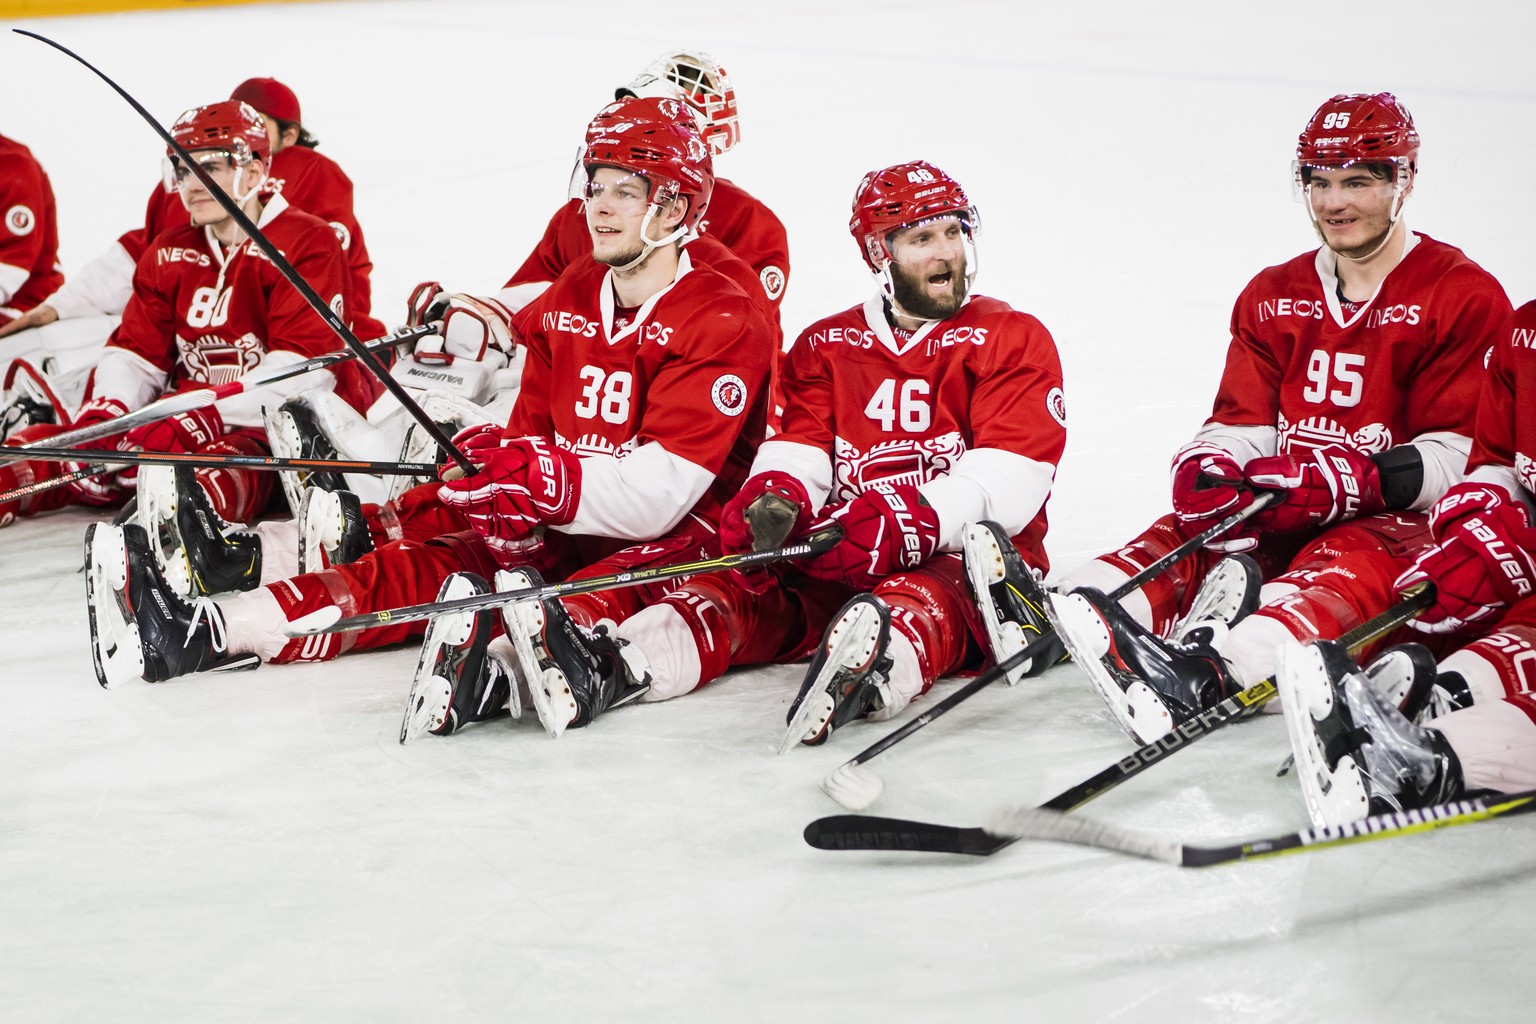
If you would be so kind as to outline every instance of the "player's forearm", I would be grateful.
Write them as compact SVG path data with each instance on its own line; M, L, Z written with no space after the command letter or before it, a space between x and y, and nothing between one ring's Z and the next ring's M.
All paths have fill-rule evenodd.
M565 533L638 541L652 540L670 531L704 495L715 478L708 470L670 453L658 442L649 442L622 459L611 456L591 456L581 459L581 489L575 515L570 523L551 527Z
M111 398L119 401L130 410L139 408L158 397L163 391L169 375L136 353L124 348L108 345L104 350L94 372L92 385L88 398Z
M1240 467L1253 458L1271 456L1277 454L1278 432L1275 427L1262 425L1231 425L1218 422L1211 422L1202 427L1194 436L1193 441L1215 444L1231 454Z
M795 477L805 488L811 509L819 509L826 503L832 487L833 477L831 460L823 448L799 442L783 440L775 438L760 445L749 473L748 478L763 473L782 473Z
M939 516L939 550L959 551L965 524L984 520L996 522L1010 536L1020 533L1036 516L1049 494L1054 479L1055 465L999 449L978 448L966 452L948 474L918 486L919 492Z
M122 245L115 243L69 276L65 284L45 301L64 319L98 315L117 315L123 311L132 293L132 282L135 263Z
M12 297L26 282L29 276L28 271L23 268L0 262L0 305L8 303Z

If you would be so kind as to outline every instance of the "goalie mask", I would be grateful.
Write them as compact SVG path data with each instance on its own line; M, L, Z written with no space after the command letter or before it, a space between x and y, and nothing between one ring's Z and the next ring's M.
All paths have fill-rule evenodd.
M965 234L967 289L977 273L976 242L980 231L979 214L960 185L943 171L925 161L912 161L868 173L855 191L849 228L867 265L881 280L883 290L888 299L894 295L889 266L894 260L888 239L898 230L945 217L958 217Z
M635 97L676 99L685 102L695 116L696 126L714 155L724 154L741 141L736 95L726 71L714 58L704 52L683 50L664 54L652 61L627 85L615 90L615 99Z

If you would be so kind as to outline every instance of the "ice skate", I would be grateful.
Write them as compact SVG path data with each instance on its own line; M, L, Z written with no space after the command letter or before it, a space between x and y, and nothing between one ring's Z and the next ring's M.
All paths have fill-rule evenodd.
M1417 726L1400 712L1382 686L1356 665L1341 645L1331 641L1318 641L1307 645L1285 644L1279 649L1277 683L1304 796L1314 826L1337 826L1372 815L1420 807L1457 798L1463 788L1459 762L1440 732ZM1415 657L1409 664L1417 679L1408 689L1426 691L1433 681L1434 661ZM1393 657L1377 674L1401 672L1404 663Z
M1035 575L1023 561L1011 541L997 524L988 521L965 525L962 552L968 588L983 620L994 661L1001 663L1044 635L1052 637L1043 651L1007 673L1007 682L1011 685L1028 676L1037 675L1065 658L1065 650L1048 621L1044 607L1046 595Z
M1190 609L1174 628L1171 635L1175 642L1183 643L1198 640L1211 644L1217 642L1229 629L1258 608L1263 581L1261 569L1251 555L1233 554L1222 559L1206 575L1192 601Z
M136 524L120 526L100 522L91 524L86 535L88 613L94 663L99 684L108 689L135 678L155 683L191 672L254 666L258 660L254 655L224 656L224 619L217 605L205 597L190 603L172 590L161 575L144 529Z
M893 660L886 654L890 631L890 613L885 604L871 594L860 594L845 604L828 630L787 717L787 728L777 750L782 754L797 742L819 746L836 729L881 707L880 686L888 681Z
M610 636L604 625L589 633L574 622L558 598L540 601L524 600L503 606L503 621L541 723L552 738L557 738L568 728L581 728L606 711L638 699L650 689L651 677L637 651L622 640ZM502 591L540 586L544 581L536 570L526 567L517 570L497 572L496 589Z
M1148 744L1164 736L1239 689L1220 655L1206 643L1174 644L1157 638L1098 590L1083 587L1068 595L1051 595L1046 606L1059 635L1073 659L1083 669L1123 729L1139 744Z
M407 702L400 734L402 744L424 732L446 737L468 724L506 715L520 718L521 710L511 668L489 649L495 610L485 609L438 616L428 626ZM440 602L491 591L483 577L462 571L446 578L436 598Z
M287 400L274 412L262 409L269 445L274 456L293 458L330 460L340 458L336 446L326 435L314 412L302 397ZM278 474L291 510L295 516L299 515L304 490L308 487L319 487L326 490L339 490L347 487L343 475L334 472L292 471L283 470Z
M298 515L299 529L298 563L300 573L312 573L331 566L351 563L374 549L372 537L361 509L362 502L355 493L345 490L330 491L317 487L306 487L301 498Z
M153 553L167 583L182 597L251 590L261 585L261 546L259 538L244 527L227 523L218 515L190 466L144 466L138 475L136 519L147 533Z

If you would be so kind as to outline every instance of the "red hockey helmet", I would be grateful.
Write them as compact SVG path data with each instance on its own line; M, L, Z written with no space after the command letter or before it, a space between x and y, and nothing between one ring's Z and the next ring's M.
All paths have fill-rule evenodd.
M615 90L615 99L659 97L683 100L695 114L698 129L714 155L724 154L740 142L739 118L735 91L726 71L713 57L699 50L681 50L664 54L651 62L627 85Z
M1298 140L1296 161L1299 169L1315 167L1338 169L1364 162L1378 162L1392 165L1397 170L1414 170L1421 142L1409 112L1391 93L1336 95L1321 105L1309 120Z
M849 228L872 272L883 273L892 258L887 238L900 228L945 216L957 216L962 220L973 246L979 231L979 216L961 186L941 170L925 161L913 161L871 172L864 177L855 193Z
M596 166L615 167L643 177L649 184L649 202L654 207L668 203L681 194L691 200L682 228L695 231L707 208L714 184L712 161L709 151L695 130L675 122L618 120L602 126L602 130L588 140L581 163L588 177Z
M621 122L658 122L677 125L697 134L699 127L691 109L679 99L659 97L639 97L629 96L615 101L604 107L589 123L586 135L586 143L590 142Z
M255 156L268 164L270 160L270 145L263 116L247 103L235 100L227 100L187 110L170 126L170 134L175 141L188 151L213 149L227 152L237 166L243 166ZM174 161L176 153L168 147L168 154Z

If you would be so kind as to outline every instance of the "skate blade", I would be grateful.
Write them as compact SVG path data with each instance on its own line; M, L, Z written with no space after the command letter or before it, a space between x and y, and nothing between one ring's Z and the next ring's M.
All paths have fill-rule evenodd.
M409 694L401 727L399 742L403 744L423 734L442 728L448 718L452 697L452 688L448 681L441 676L429 674L425 675L418 674Z
M1139 737L1139 725L1133 719L1126 692L1104 663L1104 658L1110 657L1111 639L1108 626L1088 602L1079 595L1056 595L1048 596L1045 606L1048 619L1075 664L1080 667L1123 731L1138 743L1144 743Z
M144 661L138 626L130 614L125 616L121 596L127 585L127 560L122 528L105 523L93 523L87 531L87 570L86 575L89 623L93 661L98 683L108 690L128 681L143 679Z
M1333 712L1333 693L1320 651L1314 646L1285 642L1277 651L1276 685L1295 760L1295 770L1311 820L1316 827L1333 827L1366 817L1369 810L1369 798L1362 774L1353 757L1347 754L1330 770L1316 735L1313 706L1320 707L1324 718Z
M507 604L502 610L505 634L510 638L524 679L528 681L529 695L541 723L551 739L558 739L576 716L578 709L567 681L558 669L545 666L531 639L533 635L542 635L545 625L545 616L540 602L531 600ZM498 591L527 585L527 581L516 574L500 574L496 577Z
M179 526L179 495L177 491L174 466L144 466L139 473L137 493L138 503L137 518L147 533L156 562L166 582L179 596L191 599L197 592L190 560Z
M777 747L777 753L782 755L796 744L824 734L836 706L836 698L829 692L843 675L863 670L876 655L880 628L879 610L868 604L861 604L834 625L826 641L826 656L816 677L787 726Z
M1006 580L1006 564L992 531L977 524L970 524L965 527L964 555L963 562L971 592L983 621L995 663L1000 663L1023 649L1022 629L1015 623L1005 621L996 614L996 605L989 596L991 588ZM1033 665L1026 662L1007 673L1005 680L1010 687L1023 679Z

